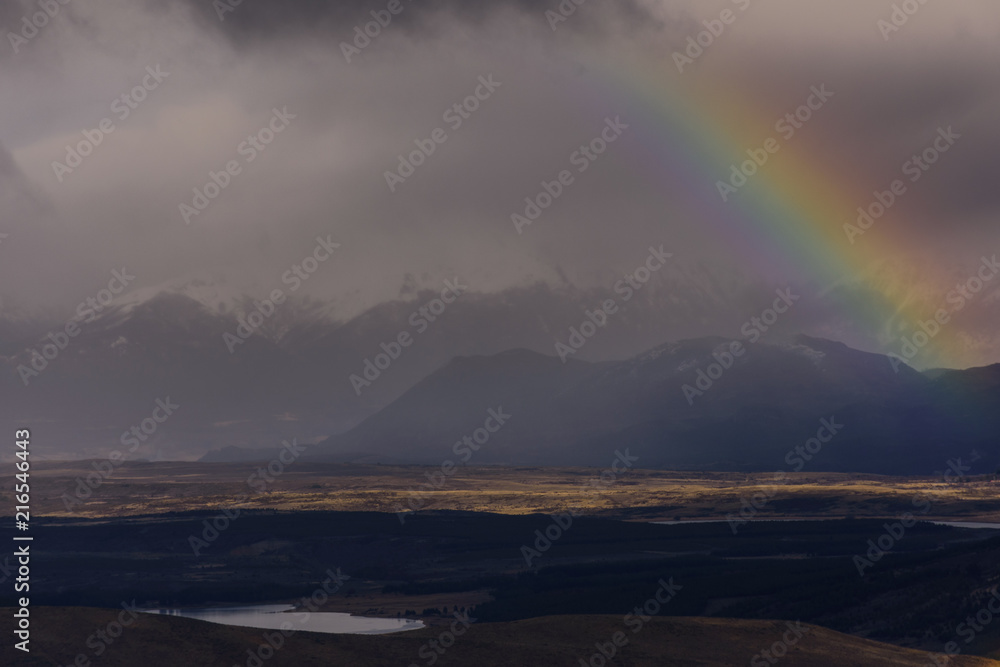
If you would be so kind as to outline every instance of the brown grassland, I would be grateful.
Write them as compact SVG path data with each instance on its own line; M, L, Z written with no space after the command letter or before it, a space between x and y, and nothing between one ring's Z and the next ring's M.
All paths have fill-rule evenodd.
M516 622L475 625L434 663L438 667L575 667L596 652L595 642L606 642L623 628L620 616L572 616L539 618ZM609 665L613 667L727 667L746 664L752 652L765 650L787 630L785 623L773 621L655 617L637 634L628 633L629 641ZM222 626L178 617L141 615L94 664L104 667L246 665L249 650L256 650L264 641L261 630ZM283 647L263 663L270 667L382 667L427 663L417 655L422 645L440 635L442 628L429 628L400 634L376 636L328 635L301 632L290 636ZM930 654L870 641L809 625L808 630L779 662L786 667L923 667L932 663ZM115 611L83 608L35 608L31 655L18 652L7 642L0 651L0 664L29 667L62 664L53 659L85 653L87 636L116 619ZM978 657L959 656L949 661L949 667L997 667L1000 662ZM11 619L11 609L0 610L4 619Z
M413 507L513 514L553 513L573 507L592 515L632 520L719 519L740 511L742 499L763 493L767 499L755 518L797 518L887 517L913 510L912 499L922 493L933 503L932 518L1000 522L1000 487L981 478L960 483L940 477L919 478L829 473L789 473L785 484L774 484L774 473L695 473L637 470L625 473L608 486L599 484L600 470L579 468L556 469L481 467L460 468L448 478L432 467L293 463L262 490L261 476L254 477L254 487L246 482L263 464L193 463L125 463L92 490L84 486L81 503L76 490L89 474L98 479L91 464L44 462L32 467L32 513L39 516L118 517L231 507L307 511L365 511L394 512ZM12 497L10 482L0 486L0 501ZM428 476L438 474L439 488L429 488ZM3 471L2 479L13 479L13 472Z

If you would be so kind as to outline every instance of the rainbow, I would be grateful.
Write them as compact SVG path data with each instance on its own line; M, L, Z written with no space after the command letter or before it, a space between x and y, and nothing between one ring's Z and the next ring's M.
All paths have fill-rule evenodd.
M901 353L904 336L910 337L947 304L940 286L954 283L934 262L921 262L920 253L908 236L905 221L891 209L852 243L844 225L856 223L859 207L869 207L876 190L885 190L900 174L886 174L885 183L852 183L852 169L835 146L816 147L819 133L809 131L809 122L788 141L776 133L774 112L763 113L746 98L737 96L734 87L708 89L679 80L676 69L644 70L632 62L611 71L606 63L587 63L603 84L599 101L592 90L581 94L606 112L608 96L626 101L633 133L641 132L641 160L655 187L662 188L666 174L672 193L684 193L684 202L672 202L673 212L712 228L728 244L750 255L764 275L777 279L791 275L800 283L804 275L817 289L803 298L833 299L857 330L878 340L879 352ZM947 323L911 361L918 367L967 368L971 363L970 349L957 327ZM748 160L747 149L760 149L768 137L776 137L782 146L739 190L724 202L716 183L728 181L732 166ZM835 110L837 101L836 94L816 114L816 120Z

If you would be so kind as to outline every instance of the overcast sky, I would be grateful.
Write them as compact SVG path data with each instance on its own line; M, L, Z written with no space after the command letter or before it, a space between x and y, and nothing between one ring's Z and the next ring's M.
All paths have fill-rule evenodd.
M666 122L650 111L645 95L719 99L724 148L754 148L774 133L773 122L805 100L811 85L828 84L838 96L794 137L795 147L837 189L841 182L885 190L909 155L932 143L938 127L956 126L963 138L895 205L892 226L871 231L890 268L932 305L953 287L945 277L972 275L983 254L999 253L1000 175L1000 8L994 0L928 2L891 34L877 22L892 18L889 0L640 0L585 3L552 30L555 2L402 1L402 12L348 64L342 47L387 1L246 1L220 16L219 1L70 0L33 37L21 19L40 10L35 2L9 0L0 7L0 186L0 286L4 307L67 308L95 292L117 267L129 266L145 288L210 273L259 292L280 286L280 274L311 252L317 236L333 235L343 253L309 283L310 294L342 301L345 316L399 295L407 284L430 285L456 274L482 292L538 281L607 287L643 260L648 246L664 244L682 262L739 271L750 281L805 285L817 279L777 240L735 214L728 231L706 212L718 210L715 185L695 163L699 148L675 147L692 161L689 177L678 170ZM518 234L509 218L570 164L570 155L617 115L631 127L535 223ZM977 299L953 325L974 363L1000 362L996 291ZM816 307L812 331L856 342L874 334L869 324L852 320L852 309L831 299L828 309ZM439 127L449 139L392 193L384 174ZM736 18L687 70L679 73L673 54L727 8ZM205 211L185 222L179 207L233 159L242 170ZM66 162L66 146L78 144L107 117L115 127L72 173L54 174L53 162ZM501 84L456 131L442 113L476 91L481 76ZM275 108L295 117L251 163L237 147L270 123ZM147 80L147 67L170 73L124 118L119 97ZM847 274L845 290L864 288L867 277Z

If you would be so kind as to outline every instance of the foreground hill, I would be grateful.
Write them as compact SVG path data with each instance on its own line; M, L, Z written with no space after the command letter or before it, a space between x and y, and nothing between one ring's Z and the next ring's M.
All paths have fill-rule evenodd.
M621 616L560 616L505 623L475 625L434 663L441 667L507 667L514 665L557 667L577 667L595 653L595 641L606 642L618 632L627 632L628 642L608 666L655 667L690 665L726 667L745 665L786 636L794 639L785 622L655 617L636 634L624 625ZM37 608L32 611L32 654L17 652L8 642L1 648L0 663L19 666L70 664L81 652L92 661L108 667L247 664L249 650L257 651L264 631L223 626L183 618L142 615L97 658L87 644L87 637L117 619L116 611L86 608ZM417 653L447 628L440 626L397 635L357 636L300 633L292 635L265 663L268 667L338 665L357 667L381 667L429 663ZM804 633L779 662L790 667L906 666L919 667L934 663L931 654L882 644L803 624ZM1000 661L960 656L947 663L953 667L999 667ZM2 610L5 627L10 625L11 609ZM2 630L9 637L9 626Z

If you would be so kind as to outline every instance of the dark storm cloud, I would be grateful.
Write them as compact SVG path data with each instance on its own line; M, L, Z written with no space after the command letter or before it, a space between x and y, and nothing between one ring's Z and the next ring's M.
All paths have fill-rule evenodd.
M222 9L213 0L187 0L204 26L216 28L242 48L254 48L263 39L279 39L311 33L329 38L350 39L353 27L372 21L372 11L383 12L388 4L387 0L350 0L343 2L332 0L296 0L278 3L265 0L245 0L230 10ZM549 10L557 11L560 1L513 0L400 0L403 10L392 18L392 23L398 27L427 37L441 31L443 25L464 24L481 29L492 17L505 12L541 17ZM645 7L635 0L622 0L613 4L610 13L633 26L656 24L656 20ZM566 30L589 32L607 31L609 27L603 19L607 16L607 9L587 7L595 11L577 11Z
M344 317L457 274L487 293L540 281L606 289L640 262L650 244L665 244L686 262L744 274L748 283L774 279L690 206L690 186L659 168L658 127L632 95L632 65L656 73L652 86L674 96L722 86L769 121L799 104L810 85L826 82L839 92L835 103L795 139L820 172L869 192L886 186L909 155L933 138L937 125L954 125L964 139L900 205L915 245L929 249L948 246L939 261L961 264L980 252L1000 208L995 180L998 164L997 11L987 0L928 5L892 41L884 41L875 23L892 9L866 0L836 3L754 2L688 73L679 76L671 55L731 2L674 1L585 2L554 32L545 18L560 2L404 1L404 10L354 62L347 64L339 45L386 3L246 0L220 19L213 1L73 0L15 55L7 39L0 46L0 141L14 157L4 166L6 189L19 197L17 224L36 231L30 252L12 252L14 235L0 249L0 293L46 306L76 304L124 263L143 267L138 282L147 287L216 270L253 289L266 290L324 234L334 233L346 251L309 284L311 295L334 300ZM605 118L620 115L633 126L536 224L518 236L509 217L567 165L571 153L600 132ZM297 118L203 214L185 226L177 207L237 154L237 147L284 106ZM383 174L442 122L442 111L473 93L479 77L492 75L503 85L396 193L389 193ZM53 176L52 163L110 112L110 104L142 80L146 67L159 64L171 75L62 184ZM23 1L0 5L0 23L11 31L35 3ZM21 280L43 254L56 270L42 285ZM773 130L768 124L739 128L748 149ZM815 325L838 331L837 314L805 310ZM695 280L674 286L681 302L702 288ZM970 336L992 341L996 334L977 323ZM808 277L780 275L791 284Z

